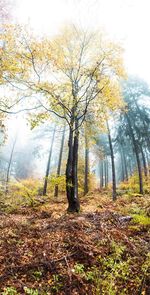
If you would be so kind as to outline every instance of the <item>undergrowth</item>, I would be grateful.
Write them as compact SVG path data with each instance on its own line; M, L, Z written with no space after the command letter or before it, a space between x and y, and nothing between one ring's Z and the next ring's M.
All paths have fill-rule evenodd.
M78 214L66 214L66 209L67 203L64 195L59 196L57 200L50 194L44 199L40 194L39 183L32 180L24 182L24 185L20 184L15 184L6 198L3 210L4 214L0 215L1 226L0 249L1 254L0 259L0 294L7 295L19 295L23 294L38 295L64 295L68 294L75 295L140 295L146 295L150 293L149 284L149 272L150 264L149 243L150 213L149 209L150 197L148 193L143 196L139 195L136 190L136 186L132 189L130 184L136 183L136 177L127 183L121 185L118 190L118 197L116 202L111 201L111 192L109 187L103 191L96 190L90 193L85 197L81 196L81 212Z

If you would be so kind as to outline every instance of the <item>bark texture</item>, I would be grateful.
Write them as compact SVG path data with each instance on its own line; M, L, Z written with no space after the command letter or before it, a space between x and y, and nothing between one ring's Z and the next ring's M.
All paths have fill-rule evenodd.
M68 207L67 211L70 212L79 212L80 208L80 205L78 195L78 178L77 174L78 166L78 145L79 137L78 126L78 122L76 118L75 123L75 130L73 130L73 121L70 127L68 145L68 158L66 168L66 188L68 203Z
M85 136L85 170L84 185L84 195L86 195L89 191L89 154L88 139L86 133Z
M110 151L111 156L112 172L112 181L113 191L112 195L113 201L115 201L117 197L115 196L117 195L116 188L116 180L115 167L114 154L112 142L110 131L108 121L107 123L108 136Z

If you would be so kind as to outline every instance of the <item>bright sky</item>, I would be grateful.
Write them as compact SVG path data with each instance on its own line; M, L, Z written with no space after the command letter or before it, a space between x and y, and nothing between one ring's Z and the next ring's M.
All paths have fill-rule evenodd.
M44 33L54 34L58 31L63 23L68 22L79 23L82 27L97 28L103 26L106 30L109 33L116 39L121 41L125 49L125 64L129 73L136 74L150 82L150 35L149 31L150 25L150 0L17 0L18 2L16 13L16 18L23 23L29 23L37 31Z

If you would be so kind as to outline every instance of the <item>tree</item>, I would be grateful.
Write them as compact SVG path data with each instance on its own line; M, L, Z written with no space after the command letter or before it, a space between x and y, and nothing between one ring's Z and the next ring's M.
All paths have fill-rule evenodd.
M149 135L150 118L149 111L146 106L146 102L142 107L142 99L143 99L150 94L149 88L147 84L143 81L137 78L130 77L127 81L123 83L123 95L125 103L126 104L125 109L122 113L120 118L121 124L120 128L121 128L120 132L124 133L126 137L128 136L132 146L136 159L137 166L139 178L139 191L142 195L144 192L143 187L143 183L142 166L140 154L141 154L142 158L145 175L147 176L147 170L145 156L143 151L145 147L149 150L150 145L149 144L149 138L148 133ZM124 163L125 165L125 158Z
M23 38L19 36L21 47L16 55L29 70L23 71L24 75L10 77L10 81L14 80L16 84L22 84L34 93L38 94L36 101L46 112L55 114L60 118L66 120L69 127L68 154L68 158L66 168L66 188L68 203L68 211L79 212L80 206L78 196L78 157L79 131L89 112L100 114L105 109L113 108L121 97L116 95L119 89L118 77L124 76L124 72L121 55L122 55L122 48L116 44L110 41L101 33L90 33L84 32L74 26L66 28L64 31L52 40L39 40Z
M112 142L110 130L109 125L107 120L106 122L107 126L108 136L110 151L111 156L112 170L112 176L113 192L113 201L117 200L116 199L116 176L115 167L114 154Z
M49 151L47 164L45 176L43 190L43 196L45 196L47 192L48 176L49 176L50 168L52 154L54 141L56 130L56 126L55 124L53 131L51 140L50 144L50 148Z
M128 168L127 157L131 156L130 155L130 147L128 143L127 142L127 138L123 131L124 125L121 125L119 120L117 120L116 123L117 123L116 132L115 143L117 146L118 151L120 155L120 159L122 170L122 181L127 180L128 180ZM131 163L131 158L130 161Z
M150 151L150 142L148 134L149 134L150 130L150 116L149 109L146 102L145 98L149 97L150 95L150 91L149 87L146 82L136 77L129 77L127 81L123 82L122 85L123 91L122 89L124 100L128 107L128 111L130 114L130 118L131 116L135 119L133 120L134 126L134 128L139 138L139 142L142 138L147 146L147 147Z
M100 188L101 190L104 186L104 163L102 159L99 163L100 177Z
M59 155L57 170L57 177L59 177L61 172L61 168L62 158L64 145L65 137L66 126L65 124L63 130L62 135L60 148ZM54 196L57 197L58 197L58 184L56 184L55 187Z
M88 137L86 131L85 132L85 171L84 176L85 174L84 181L84 195L86 195L88 193L89 189L89 146Z
M139 191L142 195L143 193L143 181L142 172L140 159L139 155L139 151L137 142L135 136L131 123L130 118L127 113L125 113L125 117L127 121L129 129L130 134L134 148L134 150L136 157L137 164L139 177L139 181L140 191Z
M107 188L108 184L108 161L107 156L105 156L104 165L105 179L105 188Z

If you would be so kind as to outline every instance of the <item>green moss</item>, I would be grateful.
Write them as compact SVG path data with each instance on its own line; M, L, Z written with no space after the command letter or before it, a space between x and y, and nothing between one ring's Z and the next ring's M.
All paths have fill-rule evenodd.
M146 226L150 225L150 217L144 216L146 215L138 214L132 214L133 220L133 222L137 223L141 225Z
M19 293L17 293L16 289L13 287L6 287L2 293L2 295L19 295Z

